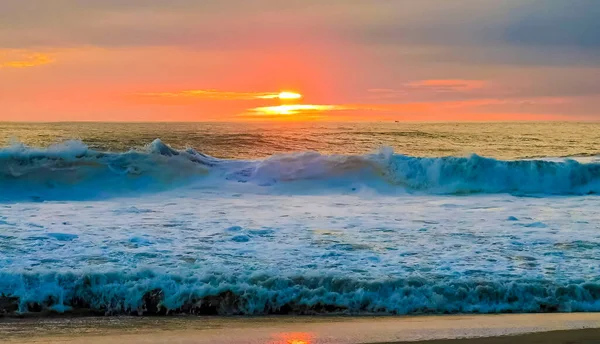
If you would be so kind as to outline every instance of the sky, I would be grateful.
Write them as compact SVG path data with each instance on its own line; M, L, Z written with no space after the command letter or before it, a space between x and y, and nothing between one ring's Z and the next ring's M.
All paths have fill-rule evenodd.
M241 121L270 120L435 121L600 120L600 1L594 0L180 0L0 0L0 120L17 121Z

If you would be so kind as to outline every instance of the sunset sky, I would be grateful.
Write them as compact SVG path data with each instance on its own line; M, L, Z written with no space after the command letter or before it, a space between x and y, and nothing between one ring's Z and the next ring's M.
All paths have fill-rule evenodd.
M168 0L0 0L0 120L19 121L130 121L325 120L474 121L501 120L600 120L600 1L592 0Z

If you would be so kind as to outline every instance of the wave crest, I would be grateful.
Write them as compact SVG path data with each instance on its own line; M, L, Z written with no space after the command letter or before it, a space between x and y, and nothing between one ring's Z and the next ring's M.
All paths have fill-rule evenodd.
M495 281L491 280L457 280L450 278L412 278L381 280L368 280L331 276L272 276L264 274L234 277L215 274L200 276L191 275L183 276L144 271L136 273L106 273L84 274L34 273L26 274L0 273L0 313L16 314L22 312L85 310L102 314L155 314L178 313L217 315L312 314L336 313L353 314L414 314L528 312L553 312L600 311L600 283L594 282L568 281L564 283L546 280Z
M278 191L284 191L286 186L301 185L303 192L323 191L350 192L366 186L381 192L414 192L440 194L499 193L569 195L596 194L600 192L600 162L581 163L567 158L560 161L534 160L503 161L479 156L424 158L395 154L389 147L368 155L325 155L314 152L275 155L263 160L230 160L213 158L192 149L176 150L157 139L143 149L119 153L94 151L79 141L69 141L43 149L37 149L18 144L0 150L0 186L4 199L32 198L49 199L101 197L118 195L133 191L140 192L159 191L206 181L213 186L232 182L249 183L265 187L278 186Z
M90 149L80 141L68 141L42 149L31 148L23 145L15 145L0 150L0 187L3 192L2 198L9 199L30 198L51 199L101 197L135 191L163 190L208 173L208 164L203 161L204 156L194 151L176 151L165 145L159 140L155 140L142 151L132 151L121 153L101 152Z

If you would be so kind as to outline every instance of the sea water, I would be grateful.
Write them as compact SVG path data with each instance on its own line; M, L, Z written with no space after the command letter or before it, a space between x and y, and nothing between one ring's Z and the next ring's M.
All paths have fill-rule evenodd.
M0 298L5 312L67 311L81 309L107 314L188 313L230 315L345 313L349 314L388 314L600 311L600 164L597 147L600 137L600 125L585 123L406 124L402 123L324 124L146 124L61 123L55 124L0 124L4 147L0 149Z

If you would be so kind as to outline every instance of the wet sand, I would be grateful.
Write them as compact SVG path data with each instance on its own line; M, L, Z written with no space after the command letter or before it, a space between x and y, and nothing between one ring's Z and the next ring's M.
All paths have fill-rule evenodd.
M411 341L434 344L452 343L457 344L515 344L528 343L585 344L600 343L600 313L577 313L573 314L542 314L450 316L388 317L249 317L98 317L74 317L17 319L13 318L0 319L0 338L3 343L93 343L101 344L132 343L179 343L183 344L200 343L228 344L233 343L264 344L312 344L397 343Z

